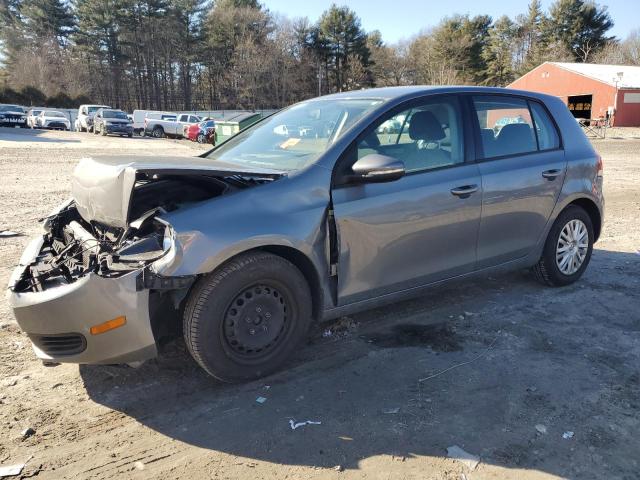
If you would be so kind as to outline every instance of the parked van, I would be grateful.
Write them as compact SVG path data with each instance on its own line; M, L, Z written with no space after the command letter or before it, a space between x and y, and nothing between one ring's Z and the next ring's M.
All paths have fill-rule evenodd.
M74 123L74 127L75 131L80 132L86 132L93 131L93 117L96 112L101 108L111 108L106 105L81 105L78 110L78 114L77 118Z

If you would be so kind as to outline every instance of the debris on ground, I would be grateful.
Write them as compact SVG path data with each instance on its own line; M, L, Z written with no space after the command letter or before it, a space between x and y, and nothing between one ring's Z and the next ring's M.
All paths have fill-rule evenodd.
M321 425L321 421L313 421L309 420L301 422L294 422L294 420L290 419L289 422L291 429L294 430L300 427L307 425Z
M394 408L392 408L383 410L383 413L386 414L397 414L400 410L400 408L398 407Z
M336 465L334 468L335 471L340 472L344 471L344 467L341 465Z
M24 463L4 466L0 466L0 478L21 475L22 471L26 465L33 456L30 456Z
M25 466L24 462L23 464L10 465L4 466L0 466L0 478L20 475L20 474Z
M454 445L447 448L447 456L461 463L466 466L472 471L475 469L480 462L480 457L467 452L457 445Z
M4 382L4 386L7 387L11 387L16 385L18 381L17 377L15 377L10 379L9 379Z
M563 435L562 435L564 439L569 439L573 438L574 434L574 432L572 431L568 431L564 432Z
M452 370L472 363L478 360L484 356L492 349L498 338L497 335L492 341L487 348L475 357L468 361L456 364L450 367L444 369L425 378L418 379L418 383L421 383L431 379L448 372ZM502 333L498 330L498 334Z
M1 230L0 233L0 238L8 238L22 236L22 234L20 233L8 230Z
M356 332L359 324L350 317L342 317L324 330L322 336L326 338L337 336L338 337L346 337Z
M267 398L260 396L259 395L256 399L256 402L260 404L264 404L267 400Z
M541 434L546 434L547 432L547 428L546 426L541 424L536 424L535 427L536 431L537 431Z
M21 435L23 440L28 438L35 434L36 432L36 430L30 427L28 427L21 432Z
M140 461L136 461L134 464L135 469L140 470L144 470L145 468L145 467L144 463Z

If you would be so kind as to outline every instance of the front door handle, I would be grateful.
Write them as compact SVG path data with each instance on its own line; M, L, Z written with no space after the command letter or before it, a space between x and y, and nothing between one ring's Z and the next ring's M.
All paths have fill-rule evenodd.
M547 179L551 181L555 179L560 175L562 171L559 169L551 169L553 170L549 170L542 172L542 176Z
M452 194L461 198L465 198L469 197L472 193L475 193L478 189L478 185L472 184L474 185L468 185L457 187L450 190Z

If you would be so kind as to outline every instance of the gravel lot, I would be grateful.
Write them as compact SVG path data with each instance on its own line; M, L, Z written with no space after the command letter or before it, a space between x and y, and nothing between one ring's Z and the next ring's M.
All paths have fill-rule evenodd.
M4 299L0 303L0 466L28 461L22 475L46 479L177 478L211 478L300 479L304 478L433 479L557 478L636 479L640 466L640 293L640 140L633 134L624 139L593 140L605 163L606 226L584 278L575 285L560 289L542 288L526 271L500 274L439 288L423 298L367 312L318 328L287 370L262 381L239 386L221 385L204 375L188 355L181 340L167 346L161 357L136 369L122 366L43 366L35 359L26 336L20 332ZM149 139L106 138L71 132L16 131L0 128L0 229L16 230L26 236L0 239L0 282L5 283L29 237L40 231L36 220L69 195L69 176L75 163L84 156L105 153L197 155L204 148L189 142ZM446 457L446 448L455 445L482 458L475 470ZM289 420L322 422L291 430ZM35 434L23 439L22 430L33 427Z

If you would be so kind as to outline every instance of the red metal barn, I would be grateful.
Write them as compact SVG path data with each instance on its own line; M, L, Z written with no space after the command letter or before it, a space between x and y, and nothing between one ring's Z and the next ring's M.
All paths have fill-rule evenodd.
M617 126L640 126L640 66L634 66L548 62L545 62L506 87L539 92L554 95L563 99L576 118L593 119L606 118L608 111L611 116L611 124Z

